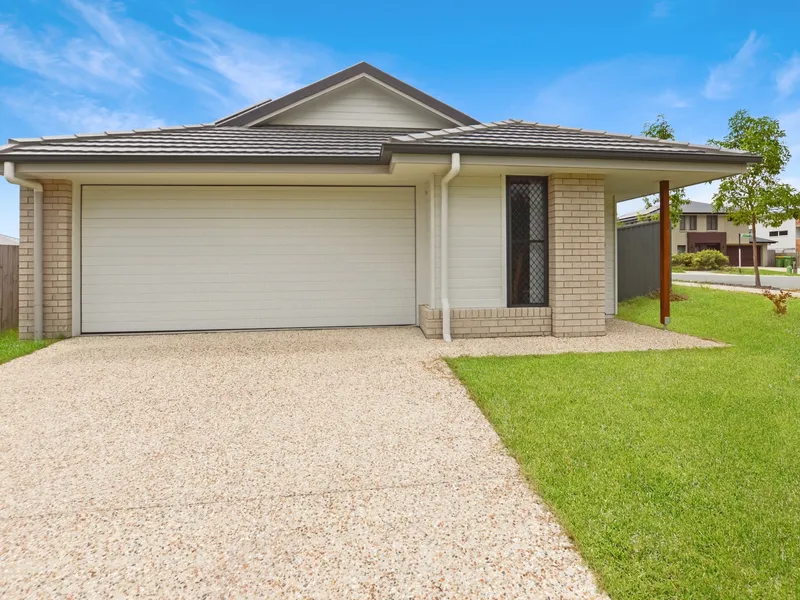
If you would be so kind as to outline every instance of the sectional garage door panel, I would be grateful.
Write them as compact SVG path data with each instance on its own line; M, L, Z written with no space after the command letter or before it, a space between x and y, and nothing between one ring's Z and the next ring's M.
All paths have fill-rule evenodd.
M82 329L85 333L351 326L402 325L415 323L415 224L413 187L350 187L84 186L82 196Z

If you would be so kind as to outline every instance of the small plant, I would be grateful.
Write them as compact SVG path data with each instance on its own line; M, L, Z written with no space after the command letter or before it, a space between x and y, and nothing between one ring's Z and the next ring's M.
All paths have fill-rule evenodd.
M788 299L792 297L791 292L778 290L776 294L770 290L766 289L762 291L762 295L770 300L774 305L776 314L781 315L786 315L788 311Z
M684 301L689 299L687 295L681 294L671 291L670 294L670 302L677 302ZM660 299L660 290L655 290L648 293L647 297L651 299Z

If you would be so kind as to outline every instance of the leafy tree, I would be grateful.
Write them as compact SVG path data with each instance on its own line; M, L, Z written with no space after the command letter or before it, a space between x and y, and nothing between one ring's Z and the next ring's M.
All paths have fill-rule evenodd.
M664 114L659 114L654 122L646 122L642 131L642 135L649 137L665 140L675 140L674 130L666 120ZM678 189L670 192L670 221L673 228L678 224L683 211L683 207L689 202L684 189ZM645 208L649 209L659 204L659 196L648 196L644 198ZM639 221L652 220L660 220L660 215L658 211L653 213L639 216Z
M758 248L755 242L756 224L760 222L771 227L776 227L786 220L800 218L800 194L788 184L780 182L778 178L792 156L783 140L786 136L777 119L766 117L753 117L745 110L739 110L728 121L729 131L722 140L711 139L708 143L723 148L746 151L761 156L761 162L750 165L744 173L724 179L712 200L715 211L726 211L728 219L737 225L747 225L751 226L753 256L756 287L762 287L757 259Z

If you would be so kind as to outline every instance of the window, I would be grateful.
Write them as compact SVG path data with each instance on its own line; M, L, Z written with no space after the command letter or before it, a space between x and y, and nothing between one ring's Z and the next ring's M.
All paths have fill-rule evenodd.
M695 215L692 215L688 216L688 227L690 231L696 231L697 229L697 216Z
M679 227L680 231L685 231L686 229L686 221L687 217L683 215L680 218L680 223Z
M677 248L677 253L679 254L686 253L686 245L678 245Z
M779 233L778 231L770 231L769 234L770 237L778 237Z
M779 230L779 235L782 236L787 236L788 234L788 230L781 230L780 232Z
M507 177L507 266L508 306L546 306L548 300L547 277L548 254L547 241L547 178L539 177Z
M707 215L706 222L706 229L709 231L716 231L718 228L718 215Z

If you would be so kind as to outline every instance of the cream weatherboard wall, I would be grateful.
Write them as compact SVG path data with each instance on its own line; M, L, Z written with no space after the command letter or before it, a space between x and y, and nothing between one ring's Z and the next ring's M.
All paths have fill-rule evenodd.
M82 263L81 284L83 333L110 332L386 325L414 324L416 320L415 244L415 189L411 187L167 186L84 186L82 194Z
M453 121L438 115L430 110L368 78L361 78L276 115L263 124L291 125L361 126L366 127L429 129L436 129L454 126Z
M458 176L450 182L449 215L450 304L452 308L503 308L507 306L506 239L506 204L505 175L499 176ZM579 255L583 251L591 263L595 262L596 247L602 248L604 267L604 297L605 313L610 316L616 314L616 204L613 196L607 195L603 202L603 213L591 217L602 229L604 238L598 246L595 239L579 242L574 249ZM441 308L440 236L441 210L440 178L436 177L434 186L435 220L435 283L434 308ZM423 231L428 232L429 205L418 211L418 217L427 221ZM429 265L427 248L421 247L426 257L424 262ZM576 194L593 193L583 191L583 185ZM422 284L428 289L429 283L425 280ZM425 198L427 203L429 195L426 188ZM577 223L578 227L587 227L582 223ZM422 293L423 299L430 296Z
M504 176L458 176L449 183L449 299L452 308L494 308L506 306L505 243L505 219ZM436 177L434 190L435 212L435 260L436 280L435 308L441 308L441 178Z

